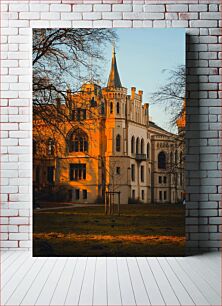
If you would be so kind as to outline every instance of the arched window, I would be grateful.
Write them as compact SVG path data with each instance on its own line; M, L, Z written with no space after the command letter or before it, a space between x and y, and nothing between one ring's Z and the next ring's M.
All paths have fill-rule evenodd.
M131 153L134 154L135 150L135 140L134 136L132 136L131 141Z
M147 143L147 159L151 158L150 157L150 145L151 144Z
M138 142L140 142L138 137L137 136L136 143L136 154L139 154L139 147L140 143Z
M161 169L166 169L166 155L163 151L159 153L158 156L158 168Z
M73 132L70 137L69 142L69 152L88 152L88 138L87 134L80 129L74 131Z
M116 109L117 114L121 113L120 112L120 106L119 102L117 102Z
M110 114L114 113L113 112L113 102L110 102Z
M179 164L178 163L178 151L176 149L175 154L175 165Z
M54 140L50 138L48 140L48 146L47 147L48 151L48 155L53 155L54 153Z
M144 154L144 141L142 137L141 142L141 151L140 149L141 154Z
M120 152L121 148L121 136L118 134L116 137L116 151L119 152Z

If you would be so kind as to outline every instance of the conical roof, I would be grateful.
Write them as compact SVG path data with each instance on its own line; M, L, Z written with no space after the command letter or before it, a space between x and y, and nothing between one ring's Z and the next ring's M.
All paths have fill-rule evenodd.
M121 88L122 86L119 75L117 67L116 57L115 48L113 47L112 57L111 68L107 85L107 87Z

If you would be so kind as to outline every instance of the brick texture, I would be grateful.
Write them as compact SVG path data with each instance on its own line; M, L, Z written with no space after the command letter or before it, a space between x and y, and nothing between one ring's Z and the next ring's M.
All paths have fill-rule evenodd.
M32 105L31 98L31 42L31 27L183 27L187 28L187 51L186 55L187 65L187 125L186 142L187 146L186 163L187 191L188 197L186 218L187 253L221 249L221 212L220 208L221 192L220 132L221 124L221 57L221 14L222 6L220 0L105 0L52 0L46 1L35 0L15 1L1 1L1 91L1 215L0 219L1 231L1 248L14 250L31 248L31 217L32 213L31 196L32 185L31 172L31 109Z

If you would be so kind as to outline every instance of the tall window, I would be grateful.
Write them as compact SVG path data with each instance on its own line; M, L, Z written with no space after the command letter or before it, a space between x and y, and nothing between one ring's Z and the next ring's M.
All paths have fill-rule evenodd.
M140 149L142 155L143 153L144 155L144 141L142 137L141 142L141 151Z
M159 199L161 202L162 198L162 191L159 191Z
M175 154L175 165L179 164L178 163L178 151L176 149Z
M48 139L48 155L53 155L54 153L54 143L53 139L49 138L51 139Z
M136 154L139 154L139 138L137 136L136 143Z
M116 137L116 151L119 152L120 152L121 148L121 136L118 134Z
M183 175L184 174L180 173L180 184L182 187L183 183Z
M134 181L135 181L135 166L133 163L131 166L131 180Z
M110 114L114 113L113 112L113 102L110 102Z
M150 157L150 145L151 144L147 143L147 159L151 158Z
M172 167L173 164L173 152L171 152L170 155L170 163Z
M81 164L77 163L79 164L70 164L70 181L85 180L86 178L86 164Z
M144 182L144 166L141 166L141 182Z
M76 130L71 134L69 144L69 152L88 152L88 137L86 133L79 129L77 130Z
M164 200L168 199L167 198L167 191L164 191Z
M131 153L134 154L135 150L135 140L134 136L132 136L131 141Z
M164 152L160 152L158 155L158 168L161 169L166 169L166 156Z
M121 113L120 112L120 105L118 101L116 107L117 114Z
M183 160L183 154L181 150L180 155L180 164L182 164Z
M141 197L143 201L144 199L144 194L145 194L143 189L142 191L141 189Z

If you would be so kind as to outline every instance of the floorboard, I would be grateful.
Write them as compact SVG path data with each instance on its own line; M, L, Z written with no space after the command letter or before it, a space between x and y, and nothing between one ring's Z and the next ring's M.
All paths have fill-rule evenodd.
M157 283L153 273L146 259L147 258L141 257L143 258L137 258L138 267L139 267L141 275L142 275L148 294L151 305L164 305L166 304L163 297L158 283Z
M178 305L180 304L175 291L175 287L174 289L171 284L168 280L165 273L164 272L161 268L157 259L158 258L149 258L148 260L148 264L149 264L152 271L161 291L162 297L163 295L164 300L167 305Z
M43 258L31 257L31 253L25 252L8 251L1 254L1 298L0 305L71 305L78 305L82 306L91 305L176 305L221 305L221 256L219 252L187 257L170 257L112 258L92 258L83 257L79 258Z
M136 259L135 257L131 257L126 259L130 277L132 285L132 286L134 289L135 298L137 306L138 305L150 305L150 302L145 284L139 269L137 263Z
M35 305L50 305L51 300L55 291L57 285L62 274L67 258L60 258L56 259L56 263L53 267L45 285L42 289L36 301ZM54 258L49 259L51 260L55 260Z
M77 259L78 258L68 258L67 262L66 263L62 274L57 284L57 286L55 290L51 300L50 305L64 305L70 284L76 267Z
M159 258L158 261L160 266L166 277L168 281L171 285L171 288L174 288L174 291L177 298L181 305L195 305L195 304L192 298L184 286L179 277L174 271L165 258Z
M209 301L207 300L199 289L197 285L193 280L191 275L187 274L181 267L175 258L171 257L169 258L167 258L169 264L175 273L177 275L178 275L181 281L184 285L187 291L196 305L210 305Z
M87 262L87 258L83 257L81 258L77 258L77 263L71 279L71 281L68 289L66 298L64 304L67 305L78 305L80 294L82 286L85 273L86 269Z
M122 305L121 291L120 286L118 271L117 266L117 258L112 257L108 257L110 258L107 258L107 299L108 305Z
M94 282L95 280L95 271L97 258L93 257L89 257L87 263L84 278L82 284L82 286L78 303L78 305L92 305L93 303Z
M117 258L117 264L118 274L120 285L121 294L122 304L125 305L136 305L135 295L134 290L132 286L132 282L130 277L128 268L126 260L126 258Z

